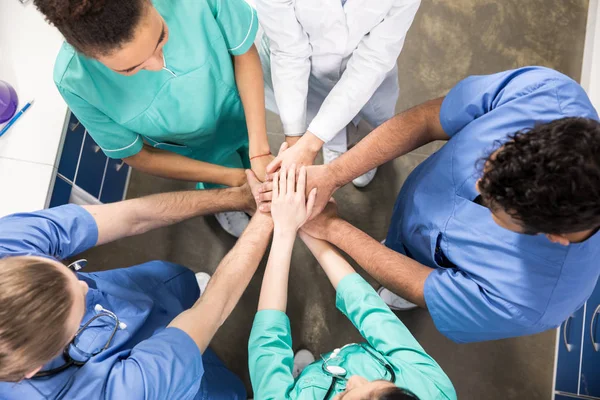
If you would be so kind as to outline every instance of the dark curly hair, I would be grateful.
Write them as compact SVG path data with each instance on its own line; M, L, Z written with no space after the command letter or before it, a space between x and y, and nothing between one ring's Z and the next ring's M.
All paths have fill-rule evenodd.
M100 55L106 55L119 48L133 38L135 29L149 4L149 0L33 0L39 11L45 15L47 21L57 27L67 42L79 52L92 57Z
M600 227L600 122L591 119L569 117L538 125L531 129L520 131L509 137L507 142L498 146L482 163L483 175L479 183L479 189L484 201L492 211L499 208L505 211L522 225L526 232L553 234L563 234L579 232Z

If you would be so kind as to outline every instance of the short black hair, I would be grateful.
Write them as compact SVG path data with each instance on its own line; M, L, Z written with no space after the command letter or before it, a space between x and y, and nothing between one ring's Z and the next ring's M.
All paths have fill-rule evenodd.
M151 3L147 0L33 0L39 11L45 15L46 20L58 28L67 42L79 52L91 56L106 55L118 49L125 43L133 39L134 33L147 7Z
M589 118L567 117L520 131L510 136L507 142L500 144L481 163L482 177L479 183L479 189L484 201L493 211L499 207L520 223L527 232L551 234L565 234L600 228L600 122Z
M397 387L386 389L379 394L378 400L420 400L415 394L408 390L403 388Z

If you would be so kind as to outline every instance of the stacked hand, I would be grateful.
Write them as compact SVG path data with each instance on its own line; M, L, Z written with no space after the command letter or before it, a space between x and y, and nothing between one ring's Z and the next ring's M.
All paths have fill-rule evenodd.
M306 167L301 167L296 181L296 166L292 165L289 169L284 167L273 175L272 186L271 207L270 207L276 234L291 234L295 235L297 230L307 221L312 212L317 193L317 189L311 190L307 200L306 191Z

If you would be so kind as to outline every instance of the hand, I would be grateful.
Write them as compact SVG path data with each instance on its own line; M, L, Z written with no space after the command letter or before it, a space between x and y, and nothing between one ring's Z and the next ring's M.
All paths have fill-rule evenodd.
M251 168L257 178L262 182L264 182L266 177L267 173L266 174L267 166L276 158L271 154L267 155L261 156L255 158L251 160Z
M312 165L317 154L324 142L308 131L290 149L286 141L282 146L277 156L267 167L267 173L272 174L282 167L288 168L293 164L300 166L303 165L305 166Z
M244 211L253 216L258 206L259 190L262 184L257 178L252 170L246 170L245 174L247 181L241 188L244 198L246 201L247 205Z
M306 222L311 214L314 203L316 197L317 189L312 190L306 201L306 167L301 167L299 173L297 186L296 183L296 169L295 165L288 169L284 167L273 176L273 187L271 209L271 213L276 231L280 234L291 234L295 235L297 230Z
M244 169L238 168L227 168L227 179L228 181L227 186L232 187L240 187L244 185L247 181L246 175Z
M303 136L286 136L285 140L286 144L287 142L288 148L290 148L296 144L302 137Z
M331 198L323 211L314 218L303 225L301 230L303 233L315 238L323 240L327 240L327 233L330 231L329 226L335 219L339 218L337 212L337 205L334 199Z
M307 191L311 191L316 188L318 189L318 193L312 215L310 217L311 219L315 217L325 209L333 194L339 187L334 178L334 174L332 173L329 165L320 165L318 166L313 166L307 167ZM266 198L269 196L263 196L265 187L264 185L258 190L261 191L261 198Z

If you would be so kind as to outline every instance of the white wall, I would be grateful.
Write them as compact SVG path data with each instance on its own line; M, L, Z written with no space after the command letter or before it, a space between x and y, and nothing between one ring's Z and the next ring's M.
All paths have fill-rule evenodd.
M590 0L589 4L587 28L583 62L581 83L590 97L596 109L600 111L600 0Z

